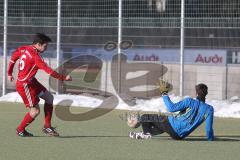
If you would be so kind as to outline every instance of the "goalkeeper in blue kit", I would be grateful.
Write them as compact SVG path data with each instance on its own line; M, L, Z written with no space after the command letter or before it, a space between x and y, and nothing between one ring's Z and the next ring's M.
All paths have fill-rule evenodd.
M145 114L140 117L138 123L142 125L143 132L130 132L129 135L130 138L139 139L148 139L155 135L161 134L165 132L170 135L173 139L180 140L186 137L205 121L206 125L206 135L209 141L214 141L213 121L214 115L214 111L213 107L205 102L206 95L208 94L208 87L204 84L199 84L195 86L197 98L195 99L189 97L182 100L177 103L172 102L167 94L169 89L166 82L164 83L160 81L159 85L161 94L166 107L169 112L178 112L178 114L169 116L154 114Z

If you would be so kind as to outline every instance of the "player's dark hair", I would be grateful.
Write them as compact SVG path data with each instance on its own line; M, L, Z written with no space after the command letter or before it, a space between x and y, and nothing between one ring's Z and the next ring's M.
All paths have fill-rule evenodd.
M38 44L36 43L42 44L47 43L52 41L50 37L49 39L49 37L42 33L36 33L34 37L33 44Z
M206 96L208 93L208 89L207 85L206 85L202 83L199 84L195 86L195 87L197 95L197 99L201 100L201 101L205 102Z

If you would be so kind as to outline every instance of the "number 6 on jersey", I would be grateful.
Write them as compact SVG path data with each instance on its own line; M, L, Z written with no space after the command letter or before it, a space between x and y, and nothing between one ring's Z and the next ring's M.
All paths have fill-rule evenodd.
M23 54L20 59L19 66L19 70L23 70L25 66L24 58L25 59L26 59L26 55Z

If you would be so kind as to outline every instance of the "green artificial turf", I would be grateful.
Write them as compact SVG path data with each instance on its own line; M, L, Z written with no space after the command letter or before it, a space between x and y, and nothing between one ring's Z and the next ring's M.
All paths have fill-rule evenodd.
M125 111L115 110L103 116L89 121L81 122L70 122L59 120L54 113L53 124L61 135L59 138L45 136L41 131L43 124L43 109L40 116L28 127L28 131L32 132L36 136L31 138L22 138L15 135L15 129L25 114L26 110L23 104L15 103L6 103L0 102L0 160L75 160L79 159L84 160L166 160L230 160L240 159L240 119L215 118L214 125L214 129L217 140L212 142L206 141L204 124L183 141L174 141L165 134L155 137L150 140L135 140L128 138L128 132L134 129L129 129L125 122L120 117L124 115ZM75 108L71 111L77 113L86 111L86 109Z

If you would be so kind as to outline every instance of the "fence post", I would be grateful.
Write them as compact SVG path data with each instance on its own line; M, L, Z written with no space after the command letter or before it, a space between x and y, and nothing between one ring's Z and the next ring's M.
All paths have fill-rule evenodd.
M3 97L6 93L6 85L7 81L6 83L7 78L6 74L7 68L7 32L8 16L8 0L4 0L4 31L3 35L4 33L3 38L3 68L2 72L3 76L1 77L3 77L2 82L2 95Z
M57 52L57 69L59 70L57 70L59 73L60 60L60 56L61 52L60 51L61 35L61 0L58 0L57 11L57 41L56 46L57 44L56 48ZM56 94L59 94L59 89L60 83L58 79L57 82Z
M121 59L120 55L121 53L121 49L120 44L122 40L122 0L119 0L118 17L118 79L119 77L118 86L118 91L117 91L119 95L121 92Z
M181 0L181 35L180 40L181 38L180 43L180 96L183 96L184 94L184 49L185 43L184 45L185 33L184 35L185 28L185 24L184 26L185 20L185 0Z

